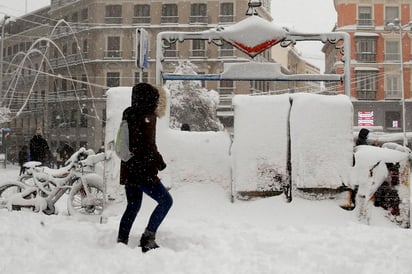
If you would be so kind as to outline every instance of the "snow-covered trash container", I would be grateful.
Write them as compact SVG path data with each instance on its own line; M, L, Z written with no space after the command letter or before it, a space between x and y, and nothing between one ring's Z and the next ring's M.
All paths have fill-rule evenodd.
M289 96L287 93L282 95L265 95L259 96L237 95L233 98L234 112L234 139L231 152L233 167L232 174L235 186L235 193L241 196L247 196L252 195L257 192L263 195L266 193L281 192L284 184L288 182L287 169L287 143L288 139L287 126L290 107Z
M352 131L353 115L353 107L349 97L342 95L331 95L333 96L301 93L291 95L293 100L290 118L292 177L293 186L302 191L302 194L311 195L316 195L316 198L326 194L328 190L332 190L337 188L348 181L353 159L353 135Z
M400 226L406 228L410 228L410 153L388 148L362 145L355 148L355 164L352 174L352 187L358 185L359 189L356 198L356 211L361 222L368 224L373 224L373 218L374 208L379 208L390 221L394 222Z

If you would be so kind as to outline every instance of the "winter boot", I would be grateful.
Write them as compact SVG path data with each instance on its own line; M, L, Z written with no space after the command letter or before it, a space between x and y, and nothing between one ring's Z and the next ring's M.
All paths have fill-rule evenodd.
M140 247L141 247L143 254L151 249L155 249L159 247L155 241L155 233L147 230L142 234L140 241Z
M128 239L124 239L119 237L118 236L117 243L121 243L125 245L128 245Z

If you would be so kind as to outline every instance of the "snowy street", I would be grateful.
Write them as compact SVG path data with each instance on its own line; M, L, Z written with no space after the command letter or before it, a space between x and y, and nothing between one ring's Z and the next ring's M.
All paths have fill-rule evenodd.
M295 197L291 204L286 203L283 196L231 203L228 191L214 183L178 185L170 190L175 203L158 233L158 242L161 248L142 254L137 244L154 204L150 199L144 198L142 210L135 221L129 247L116 243L118 223L125 206L123 202L113 201L106 211L107 223L81 222L67 215L65 201L61 201L58 215L50 216L37 213L0 210L0 273L16 274L27 273L194 273L331 273L412 273L412 230L400 228L387 221L379 209L374 208L371 227L358 223L353 211L343 211L335 200L311 201ZM0 182L17 178L18 168L10 166L0 169Z

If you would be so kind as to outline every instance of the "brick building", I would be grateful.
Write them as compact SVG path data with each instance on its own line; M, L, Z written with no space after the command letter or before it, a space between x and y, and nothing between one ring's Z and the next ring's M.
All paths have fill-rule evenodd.
M335 8L337 12L337 24L334 31L347 32L351 38L351 94L354 107L354 126L373 126L381 128L386 132L403 132L403 112L402 101L404 95L405 103L405 131L412 131L412 104L411 99L412 59L412 49L411 45L412 33L409 23L412 19L412 1L406 0L334 0ZM325 54L325 73L341 72L343 67L339 59L339 54L333 45L327 43L322 49ZM342 91L342 86L337 86L338 91ZM399 24L402 28L402 32L399 31ZM403 65L403 76L400 72Z
M118 1L100 0L52 0L50 6L26 15L6 25L3 54L5 62L13 65L4 67L5 73L2 96L9 86L16 82L15 93L9 93L5 96L10 100L13 113L22 112L6 126L13 130L13 142L20 145L28 142L37 127L41 126L52 148L56 148L65 141L75 147L86 145L91 148L98 149L104 139L104 132L106 112L104 93L111 86L131 86L139 81L139 69L135 66L136 46L136 28L143 28L148 31L150 40L149 67L143 74L143 80L155 84L155 49L157 33L170 30L177 31L200 31L214 28L220 25L231 25L243 19L248 6L248 0L165 1L161 0ZM173 72L179 58L188 60L197 66L199 74L220 73L223 69L223 62L245 62L250 58L227 43L220 47L206 41L185 41L169 45L165 50L163 66L166 72ZM265 92L271 89L272 82L252 81L227 81L215 82L203 82L205 87L217 90L221 96L221 105L218 111L223 122L231 123L231 97L236 93ZM34 43L36 48L29 61L21 63L21 70L16 72L16 67ZM270 61L270 50L256 57L260 61ZM262 4L270 11L270 0L265 0ZM24 77L14 78L15 73L22 73ZM17 59L13 58L20 52L24 53ZM42 37L46 39L38 41Z

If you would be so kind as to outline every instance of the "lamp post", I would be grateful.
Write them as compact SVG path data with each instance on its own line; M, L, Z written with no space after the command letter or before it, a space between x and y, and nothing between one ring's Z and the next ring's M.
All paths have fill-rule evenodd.
M388 24L393 28L391 29L395 29L399 30L399 34L400 60L400 79L401 83L402 101L402 117L403 139L403 146L407 146L408 142L406 134L406 116L405 99L405 95L404 76L404 72L403 51L403 44L402 46L403 30L407 27L408 27L412 26L412 21L405 25L401 25L401 23L400 19L396 18L395 18L392 23Z
M4 15L3 19L0 21L1 27L1 32L0 51L0 95L3 95L3 57L4 39L5 27L6 21L11 17L7 15Z

